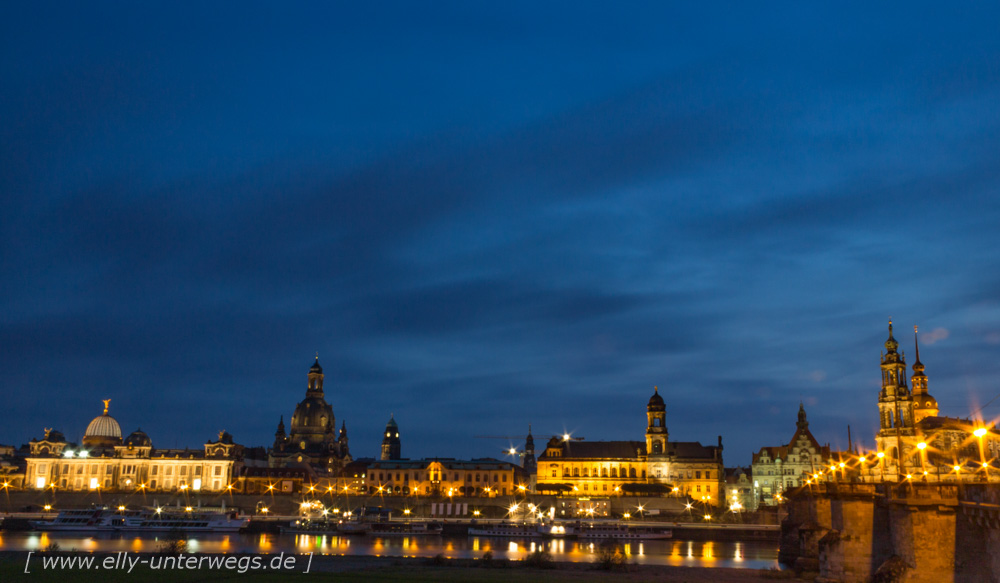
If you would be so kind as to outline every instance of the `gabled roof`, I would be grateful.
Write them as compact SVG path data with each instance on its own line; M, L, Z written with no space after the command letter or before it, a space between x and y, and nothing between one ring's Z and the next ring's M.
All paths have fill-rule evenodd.
M772 460L779 458L786 461L799 440L804 437L810 445L822 458L826 459L830 457L830 449L828 445L822 447L811 433L807 427L802 427L797 429L787 445L779 446L762 447L758 453L753 454L752 463L759 463L759 460L766 451L768 457Z
M740 476L745 475L748 480L752 480L752 467L735 467L733 468L724 468L726 482L733 484L738 483Z
M794 446L800 437L805 437L812 447L818 451L822 449L819 443L811 433L807 427L802 427L797 429L788 443L787 447L790 448Z

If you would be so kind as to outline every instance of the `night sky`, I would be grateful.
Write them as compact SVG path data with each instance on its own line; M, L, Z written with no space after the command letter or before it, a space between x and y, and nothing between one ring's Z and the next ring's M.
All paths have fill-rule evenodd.
M346 419L353 456L375 456L390 413L400 424L404 456L500 457L508 441L475 439L476 435L524 435L530 422L540 447L548 435L570 431L587 439L643 439L646 403L656 384L665 400L671 440L711 442L723 435L726 465L748 465L752 450L789 441L801 400L819 441L846 448L848 431L871 447L877 424L878 361L889 316L912 364L913 324L921 325L921 357L943 414L965 417L1000 393L1000 10L913 3L886 9L866 3L839 5L827 12L807 4L694 8L686 4L486 3L319 4L290 8L272 3L15 3L5 3L0 23L0 387L4 398L0 443L20 445L52 426L77 442L106 397L125 434L141 426L159 447L198 447L224 428L245 445L269 445L280 415L287 421L306 389L306 373L318 350L337 424ZM987 420L1000 416L1000 399L982 410Z

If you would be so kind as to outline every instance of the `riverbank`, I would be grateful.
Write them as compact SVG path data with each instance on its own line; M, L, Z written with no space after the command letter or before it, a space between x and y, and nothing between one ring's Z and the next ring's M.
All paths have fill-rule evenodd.
M107 583L131 581L181 583L211 581L238 581L242 583L282 581L290 575L306 574L309 581L337 583L356 582L437 582L508 583L514 578L520 583L620 582L625 583L739 583L776 580L804 582L789 571L620 564L601 570L597 563L573 563L552 561L541 556L522 561L487 559L406 558L361 556L289 556L275 562L276 555L182 555L175 557L149 554L133 555L124 559L114 553L42 553L0 552L0 580L66 583L97 581ZM229 568L209 569L212 560L230 560ZM88 566L72 560L73 558L94 558ZM129 573L129 560L137 562ZM256 565L251 559L260 557Z

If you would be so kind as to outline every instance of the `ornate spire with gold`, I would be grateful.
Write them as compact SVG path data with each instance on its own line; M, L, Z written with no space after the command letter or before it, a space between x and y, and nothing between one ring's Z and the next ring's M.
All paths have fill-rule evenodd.
M906 385L906 364L903 355L897 352L898 344L893 335L892 321L890 318L888 329L889 335L884 344L885 352L882 356L880 365L882 377L882 388L879 394L879 405L881 420L880 435L889 433L896 435L901 431L905 433L913 431L913 399Z
M914 325L914 334L916 359L912 367L913 373L911 380L914 402L914 418L916 423L925 418L938 415L939 409L936 399L928 393L928 379L925 373L925 367L920 360L919 354L918 331L918 327Z

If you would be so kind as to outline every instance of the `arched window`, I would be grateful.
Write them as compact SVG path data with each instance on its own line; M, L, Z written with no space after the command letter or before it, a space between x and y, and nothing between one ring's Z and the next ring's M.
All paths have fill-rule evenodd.
M575 477L579 477L579 468L575 467L573 469L573 476Z
M617 468L613 467L611 469L611 477L613 478L617 478L618 476Z
M601 473L601 477L605 477L604 478L608 477L608 469L606 468L602 468Z
M629 477L632 478L636 478L636 471L634 467L630 468L629 469Z

